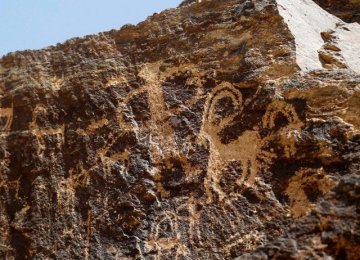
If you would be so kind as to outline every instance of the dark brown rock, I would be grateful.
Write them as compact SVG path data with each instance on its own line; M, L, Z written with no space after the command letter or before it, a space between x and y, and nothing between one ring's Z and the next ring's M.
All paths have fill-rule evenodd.
M356 22L360 23L360 1L358 0L340 0L342 1L336 0L315 0L316 4L317 3L331 13L337 16L343 20L347 22Z
M345 66L331 66L308 72L301 71L297 61L294 36L280 14L276 0L243 1L233 0L186 1L178 8L156 14L136 26L128 25L119 30L71 40L42 50L11 53L0 59L0 259L302 259L320 259L328 257L340 259L355 259L359 256L360 110L360 76ZM336 42L334 46L327 51L337 52Z

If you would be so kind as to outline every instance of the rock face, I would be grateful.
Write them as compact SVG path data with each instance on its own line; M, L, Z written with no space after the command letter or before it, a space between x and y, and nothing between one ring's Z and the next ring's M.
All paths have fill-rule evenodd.
M302 17L302 9L317 13L312 1L238 0L205 0L201 1L185 1L180 7L156 14L136 26L128 25L121 29L73 40L41 50L11 53L0 59L0 259L316 259L356 259L360 253L359 199L360 187L360 76L356 66L358 53L352 53L358 29L338 20L337 28L343 28L354 44L347 44L340 32L326 26L300 25L312 33L306 33L312 49L299 49L299 35L291 15ZM306 66L307 62L316 64L316 68ZM326 19L336 19L326 12Z
M340 0L342 1L336 0L315 0L316 4L317 3L331 13L332 13L337 16L343 20L347 22L360 22L360 0Z

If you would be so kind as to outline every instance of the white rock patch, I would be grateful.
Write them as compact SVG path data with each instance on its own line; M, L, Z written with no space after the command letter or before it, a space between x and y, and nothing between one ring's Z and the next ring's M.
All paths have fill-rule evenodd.
M349 31L341 28L335 30L335 34L338 38L338 42L337 46L342 50L341 53L350 68L360 74L360 24L356 23L346 24L344 27L350 30Z
M311 0L276 0L279 8L279 12L288 25L290 30L294 36L296 45L296 50L297 62L300 68L305 72L313 70L322 69L323 67L319 59L318 51L322 48L324 42L321 36L321 32L325 32L331 30L335 31L334 35L338 38L337 45L341 50L341 54L349 67L360 74L360 25L356 23L352 24L347 24L338 18L324 10ZM345 30L342 25L349 29L349 31Z

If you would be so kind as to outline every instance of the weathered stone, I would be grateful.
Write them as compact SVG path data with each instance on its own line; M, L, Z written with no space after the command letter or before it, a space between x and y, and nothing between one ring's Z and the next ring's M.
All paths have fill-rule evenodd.
M344 23L335 29L330 26L337 19L328 13L324 15L331 23L309 29L308 42L314 41L315 54L302 60L307 50L298 49L298 35L288 14L302 10L302 1L268 0L205 0L201 1L184 1L179 7L156 14L136 26L126 25L122 29L76 39L41 50L10 53L0 60L0 259L300 259L356 259L360 252L359 204L360 170L360 79L355 52L351 57L351 50L356 49L357 28ZM354 40L346 46L343 39ZM351 34L353 29L355 37L342 38ZM305 66L315 59L316 65ZM304 23L300 28L312 25Z
M340 1L336 0L315 0L316 4L317 3L331 13L337 16L347 22L360 22L360 1L358 0L344 0Z

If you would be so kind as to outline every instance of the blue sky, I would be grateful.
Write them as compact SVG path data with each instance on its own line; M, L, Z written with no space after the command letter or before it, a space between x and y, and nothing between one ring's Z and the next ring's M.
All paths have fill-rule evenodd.
M176 7L182 0L0 0L0 57L8 52L12 51L28 49L38 49L61 42L73 37L82 36L112 29L117 29L127 23L135 24L143 20L148 16L170 7Z

